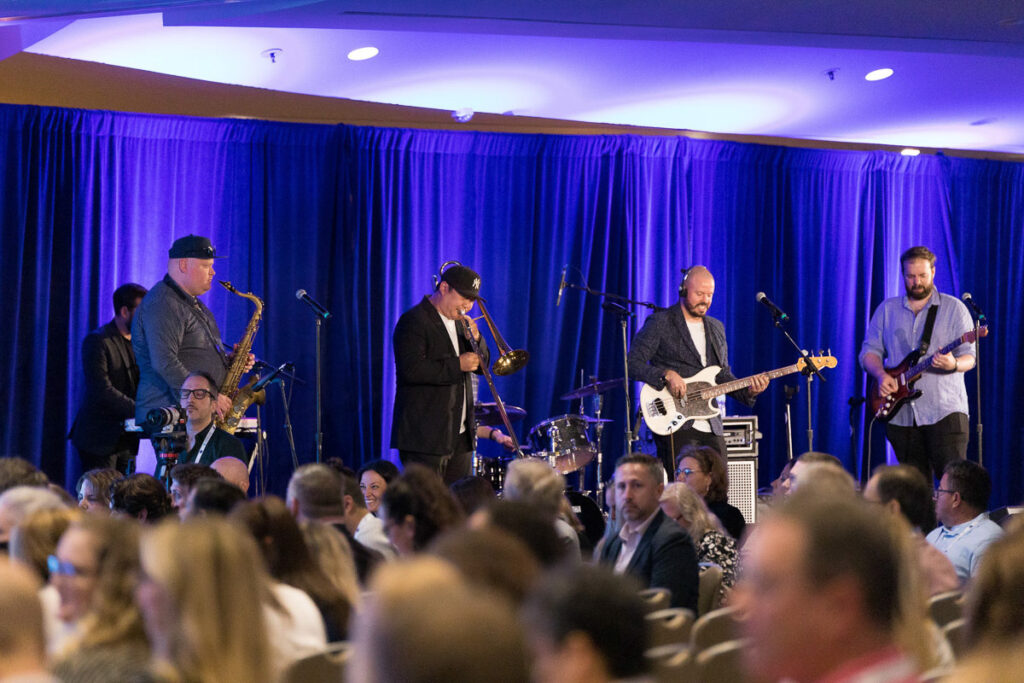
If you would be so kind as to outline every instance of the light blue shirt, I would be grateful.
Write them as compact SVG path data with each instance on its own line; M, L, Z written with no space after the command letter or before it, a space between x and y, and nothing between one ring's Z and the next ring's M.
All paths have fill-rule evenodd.
M865 353L872 352L879 356L887 368L898 365L910 352L918 348L925 326L929 306L937 304L938 308L927 354L929 356L974 328L968 308L958 299L935 290L924 308L916 315L911 309L907 295L887 299L878 307L871 318L859 357L862 368ZM961 371L948 373L927 368L917 379L915 389L923 393L918 399L904 403L890 422L898 426L931 425L953 413L969 414L964 375ZM976 354L973 343L963 343L951 351L955 357Z
M999 525L991 521L985 512L969 521L952 527L941 525L929 533L926 538L928 542L945 554L952 563L962 584L975 574L980 560L988 546L1003 535L1003 529Z

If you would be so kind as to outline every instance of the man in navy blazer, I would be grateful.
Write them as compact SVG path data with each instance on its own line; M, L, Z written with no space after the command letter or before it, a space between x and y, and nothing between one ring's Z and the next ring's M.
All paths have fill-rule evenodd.
M125 432L123 421L134 416L135 408L134 398L139 381L139 370L131 344L131 324L136 309L147 291L141 284L129 283L118 287L113 296L114 318L86 336L82 344L82 366L85 377L85 394L71 429L70 437L79 455L83 470L105 467L115 467L124 473L132 457L138 453L138 436Z
M671 592L671 606L684 607L697 612L699 588L699 567L695 546L688 533L660 509L659 499L664 489L663 476L659 460L649 455L636 453L621 457L616 464L614 483L616 506L625 521L618 535L610 539L601 550L600 561L613 566L616 573L627 573L635 577L646 587L668 588Z
M680 298L677 305L657 311L647 318L642 328L633 339L628 356L628 368L631 376L659 390L666 388L679 399L686 394L686 378L690 378L708 366L715 365L721 368L715 378L715 385L736 379L729 368L728 351L723 324L717 319L707 315L715 291L715 280L706 267L698 265L688 269L679 289ZM675 459L685 445L700 445L712 447L725 459L726 452L721 415L708 420L691 420L669 436L654 435L658 454L670 478L675 471ZM747 405L754 405L755 397L767 388L769 379L766 373L752 378L750 387L728 394Z

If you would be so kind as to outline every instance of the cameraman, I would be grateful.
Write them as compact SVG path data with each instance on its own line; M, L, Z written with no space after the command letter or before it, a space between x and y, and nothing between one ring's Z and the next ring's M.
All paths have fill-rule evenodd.
M189 374L182 385L180 392L180 406L186 417L187 450L180 458L179 463L196 463L209 465L216 459L227 456L236 458L243 462L247 462L247 456L242 442L233 435L214 426L213 420L218 394L213 378L205 372L197 371Z

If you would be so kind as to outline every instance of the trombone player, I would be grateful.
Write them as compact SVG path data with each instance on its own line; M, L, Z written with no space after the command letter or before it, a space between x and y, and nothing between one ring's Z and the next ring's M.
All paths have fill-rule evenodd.
M400 317L394 329L393 338L397 384L394 405L390 447L397 450L404 466L414 463L422 464L439 473L448 485L469 474L475 437L474 401L470 373L482 373L481 364L489 364L489 350L476 324L468 315L479 296L480 278L476 271L456 263L443 268L434 291ZM480 355L474 352L466 334L467 329L479 347Z

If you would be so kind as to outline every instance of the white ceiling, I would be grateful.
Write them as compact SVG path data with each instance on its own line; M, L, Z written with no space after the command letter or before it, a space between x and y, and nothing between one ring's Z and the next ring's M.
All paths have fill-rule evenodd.
M0 31L18 30L27 51L219 82L298 93L426 107L730 133L1024 154L1024 1L997 0L975 3L958 0L683 0L497 1L409 0L186 0L167 2L136 0L7 0L0 10ZM380 56L361 63L345 58L350 49L369 45L379 48ZM896 75L884 81L866 82L863 75L878 67L891 67ZM282 51L274 62L262 55L273 48Z

